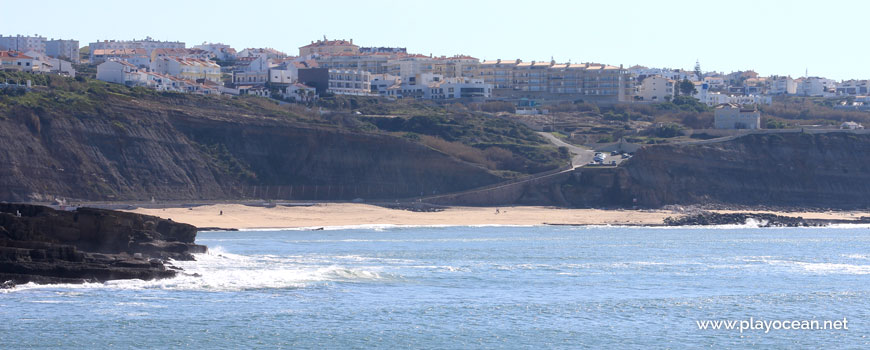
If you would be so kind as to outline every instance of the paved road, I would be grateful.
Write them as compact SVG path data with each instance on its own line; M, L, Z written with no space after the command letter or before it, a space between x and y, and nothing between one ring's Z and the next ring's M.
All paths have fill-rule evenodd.
M566 147L573 156L571 160L573 168L583 166L593 161L595 151L567 143L550 133L544 132L538 132L538 134L542 136L555 145L559 147Z

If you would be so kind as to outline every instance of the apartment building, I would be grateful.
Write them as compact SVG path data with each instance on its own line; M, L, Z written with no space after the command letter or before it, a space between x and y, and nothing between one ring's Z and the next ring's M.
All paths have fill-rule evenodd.
M311 44L303 46L299 48L299 57L306 57L314 55L337 55L345 53L352 54L359 54L360 50L359 46L353 44L353 39L348 40L327 40L325 36L323 40L312 41Z
M391 53L342 53L334 55L324 55L316 57L315 59L319 66L324 68L344 70L364 70L374 74L383 74L387 72L388 62L398 56Z
M127 41L123 40L106 40L89 43L89 48L91 52L90 59L93 64L96 50L117 50L140 49L144 50L146 55L150 56L152 51L156 49L181 49L185 48L185 42L180 42L160 41L154 40L150 37L147 37L143 40L131 40Z
M463 55L457 55L450 57L442 56L434 59L433 68L432 72L443 76L446 78L472 78L479 77L480 60L471 56Z
M638 87L637 92L634 98L635 101L650 102L663 102L671 100L675 96L677 81L672 79L667 78L660 76L648 76L641 81Z
M46 54L46 38L39 36L24 36L20 35L10 36L4 36L0 35L0 50L15 51L23 53L32 51L41 54Z
M328 92L343 95L356 95L367 96L372 95L371 88L371 73L360 70L347 70L329 69Z
M422 55L409 55L402 57L389 60L385 67L386 69L385 73L401 77L403 81L409 81L418 75L424 73L432 73L436 64L436 60L431 57Z
M523 61L518 59L514 60L499 60L484 61L479 66L479 76L484 79L485 83L492 85L494 89L513 89L513 79L514 68Z
M45 42L45 54L52 57L69 60L74 63L80 63L79 42L76 40L70 40L52 39Z
M541 92L549 92L549 86L550 68L556 63L552 62L542 62L532 61L530 62L520 62L514 67L513 76L513 89L518 91ZM562 74L554 74L557 77Z
M862 96L870 94L870 80L848 80L837 84L836 91L837 95L846 96Z

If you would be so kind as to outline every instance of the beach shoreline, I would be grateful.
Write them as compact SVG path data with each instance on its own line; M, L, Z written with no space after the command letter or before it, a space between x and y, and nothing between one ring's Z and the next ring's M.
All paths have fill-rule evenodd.
M532 206L488 207L448 207L434 211L415 211L389 208L369 204L347 203L319 203L307 205L278 206L255 206L240 204L214 204L191 207L153 208L136 208L123 211L155 216L204 228L246 230L251 229L308 228L373 225L410 226L471 226L494 225L517 226L554 225L577 226L593 225L630 226L663 226L665 218L682 216L690 213L672 210L586 209L574 209ZM870 216L870 211L815 211L723 210L710 210L719 213L765 213L791 217L801 217L805 219L856 221L863 216Z

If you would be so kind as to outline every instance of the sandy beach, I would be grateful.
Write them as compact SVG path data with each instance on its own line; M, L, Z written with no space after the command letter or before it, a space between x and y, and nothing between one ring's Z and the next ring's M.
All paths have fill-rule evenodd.
M294 207L278 206L270 208L231 204L208 205L190 208L176 208L154 209L138 208L129 212L156 216L201 227L213 227L243 229L310 227L386 224L397 225L532 225L553 224L576 225L661 225L666 217L681 215L672 211L656 210L609 210L587 209L565 209L546 207L452 207L439 212L415 212L381 207L367 204L331 203ZM815 213L799 212L794 213L772 212L779 215L800 216L809 219L837 219L852 220L870 214L857 212L819 212Z

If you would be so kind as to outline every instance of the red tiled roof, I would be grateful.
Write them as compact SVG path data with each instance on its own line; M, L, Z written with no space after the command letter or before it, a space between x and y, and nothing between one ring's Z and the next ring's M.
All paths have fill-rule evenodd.
M23 54L23 53L16 51L11 50L7 51L0 51L0 58L5 58L24 59L34 59L31 57Z

